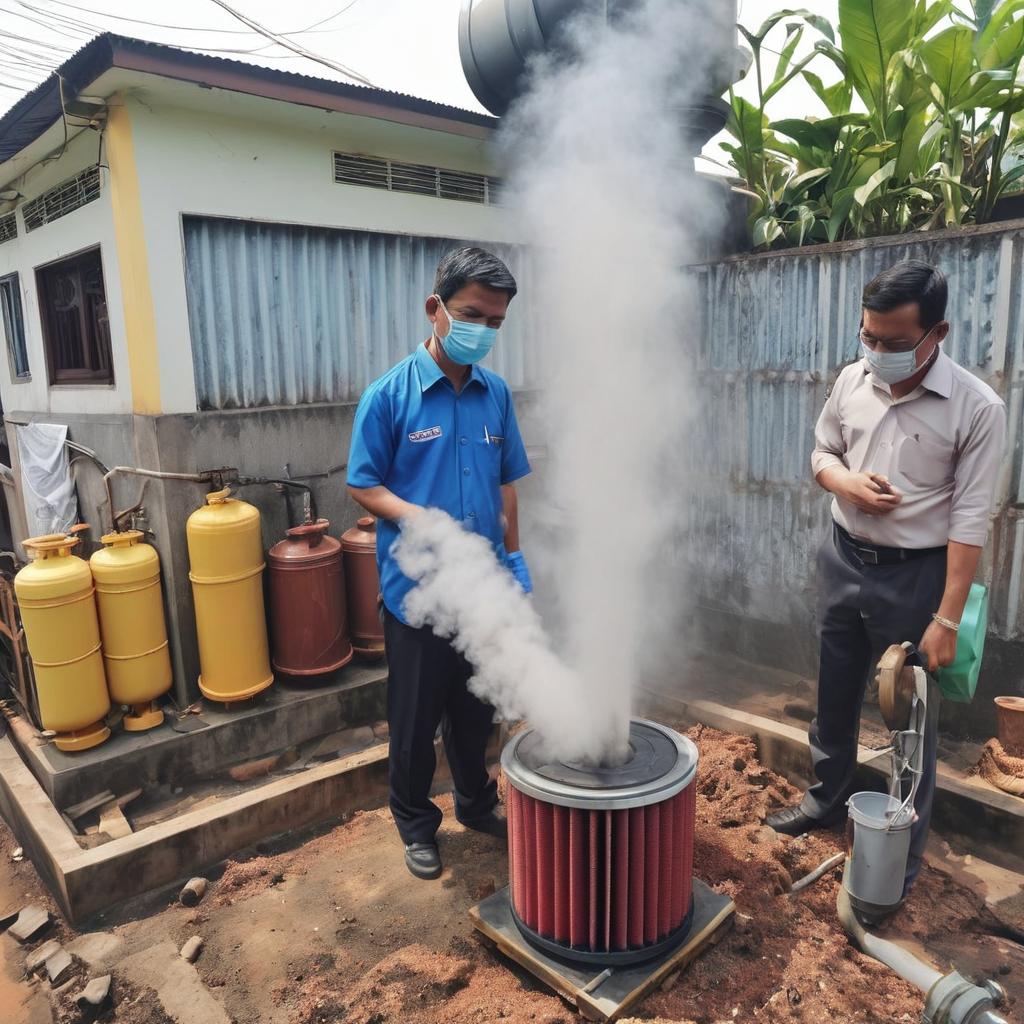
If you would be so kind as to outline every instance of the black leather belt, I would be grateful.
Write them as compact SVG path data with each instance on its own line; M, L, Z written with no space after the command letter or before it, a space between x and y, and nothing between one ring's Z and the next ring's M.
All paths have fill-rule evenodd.
M919 549L896 548L874 545L853 537L850 533L838 524L834 523L835 530L846 547L864 564L875 565L893 565L946 551L946 546Z

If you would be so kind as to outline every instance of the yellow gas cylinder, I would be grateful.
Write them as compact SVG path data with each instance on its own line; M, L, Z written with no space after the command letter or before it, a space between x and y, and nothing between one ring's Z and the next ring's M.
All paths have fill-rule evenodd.
M103 721L110 708L102 658L100 636L91 572L88 563L70 552L79 540L65 535L48 535L25 540L24 546L34 560L18 573L14 583L29 651L33 663L40 714L44 729L56 731L55 746L64 751L84 750L102 743L111 733Z
M132 707L121 723L128 731L143 731L162 724L164 715L154 702L171 688L172 676L160 583L160 558L152 546L140 542L144 534L136 530L104 535L101 539L104 547L93 554L89 562L94 579L109 694L116 703Z
M199 690L209 699L227 703L245 700L270 686L274 678L270 667L262 581L264 560L259 511L250 504L230 497L229 488L206 495L207 504L190 515L186 529L200 658Z

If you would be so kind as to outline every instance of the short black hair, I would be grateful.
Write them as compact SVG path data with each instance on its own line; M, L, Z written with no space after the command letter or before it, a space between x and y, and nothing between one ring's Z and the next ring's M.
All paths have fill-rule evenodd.
M480 248L467 246L450 252L443 257L438 266L435 279L434 292L445 303L466 284L473 282L507 292L510 300L515 296L518 290L516 280L505 263L492 253Z
M862 299L863 308L873 312L889 312L903 305L914 303L918 304L920 325L929 330L944 319L948 295L948 285L945 275L937 268L921 260L909 259L895 264L873 278L864 288Z

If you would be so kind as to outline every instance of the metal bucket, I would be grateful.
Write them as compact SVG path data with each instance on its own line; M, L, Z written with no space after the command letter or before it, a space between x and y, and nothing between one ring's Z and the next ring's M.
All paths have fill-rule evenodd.
M845 884L849 893L858 903L880 908L895 906L901 901L911 838L910 828L915 814L910 806L900 813L901 801L884 793L862 792L852 795L848 802L850 819L853 823L854 837Z

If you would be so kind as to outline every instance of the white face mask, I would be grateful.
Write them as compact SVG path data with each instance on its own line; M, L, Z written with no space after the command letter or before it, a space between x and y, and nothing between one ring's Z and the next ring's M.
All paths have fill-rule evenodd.
M908 351L891 353L874 351L861 340L862 351L873 373L882 381L890 385L899 383L913 376L919 369L916 357L917 352L930 335L932 329L925 334L914 348Z

